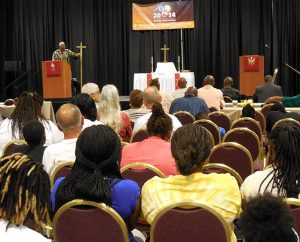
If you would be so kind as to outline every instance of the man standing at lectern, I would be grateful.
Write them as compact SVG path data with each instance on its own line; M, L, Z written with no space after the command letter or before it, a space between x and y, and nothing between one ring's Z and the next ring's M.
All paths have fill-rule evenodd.
M76 58L80 56L80 53L76 53L71 51L71 50L65 48L66 46L64 42L60 42L59 45L59 49L58 49L54 51L52 56L52 60L62 60L70 64L70 57Z

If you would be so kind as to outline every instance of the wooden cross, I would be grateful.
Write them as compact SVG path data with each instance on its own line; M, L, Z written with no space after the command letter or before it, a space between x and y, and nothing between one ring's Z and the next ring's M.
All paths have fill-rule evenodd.
M87 48L85 47L87 46L83 46L82 43L81 41L79 46L76 46L76 48L80 49L80 82L81 88L83 83L83 77L82 79L83 75L83 70L82 66L83 60L83 49Z
M162 52L163 50L164 57L164 61L166 64L167 60L167 56L166 58L167 52L168 50L169 52L170 48L168 48L167 49L166 44L164 44L164 48L161 48Z

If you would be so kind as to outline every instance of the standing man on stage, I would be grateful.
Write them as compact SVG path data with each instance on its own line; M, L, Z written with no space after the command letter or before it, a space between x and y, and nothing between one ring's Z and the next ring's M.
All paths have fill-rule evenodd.
M70 57L76 58L80 56L80 53L76 53L71 51L71 50L65 48L66 46L64 42L60 42L59 45L59 49L58 49L54 51L52 56L52 60L62 60L70 64Z

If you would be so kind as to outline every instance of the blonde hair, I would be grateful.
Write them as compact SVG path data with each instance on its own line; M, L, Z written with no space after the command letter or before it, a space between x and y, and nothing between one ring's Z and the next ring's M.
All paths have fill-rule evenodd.
M117 134L120 130L122 125L121 114L121 110L119 102L119 96L117 88L113 85L108 84L103 87L100 99L99 109L98 112L100 117L100 121L114 129Z

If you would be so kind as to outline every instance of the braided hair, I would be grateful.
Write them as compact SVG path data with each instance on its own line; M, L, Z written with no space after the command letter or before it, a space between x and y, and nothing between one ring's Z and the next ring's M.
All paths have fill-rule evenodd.
M17 103L16 107L11 116L12 126L12 133L14 138L18 138L16 136L17 132L22 140L24 138L22 132L19 132L27 123L33 120L36 120L43 121L41 120L48 121L42 113L43 98L37 93L36 92L32 92L24 91L20 96Z
M275 157L272 163L273 171L269 175L273 175L273 177L267 185L266 188L273 182L271 190L277 189L279 195L286 197L291 197L298 198L300 191L300 158L299 154L300 140L300 127L292 123L286 122L278 126L273 129L270 135L270 141L274 146L275 153ZM259 189L261 189L262 184L265 182L268 177L266 177L261 184Z
M16 153L9 156L1 158L0 163L0 217L10 223L17 225L21 225L25 222L27 218L31 217L37 226L41 227L44 223L50 207L50 183L48 175L44 170L42 164L33 160L29 157L20 153Z
M83 199L98 202L102 202L111 205L112 199L110 190L111 186L122 179L119 168L119 164L121 152L121 148L120 139L113 129L105 125L94 125L85 129L84 129L78 138L75 151L76 159L69 176L64 179L59 186L56 193L56 210L64 204L74 199Z

